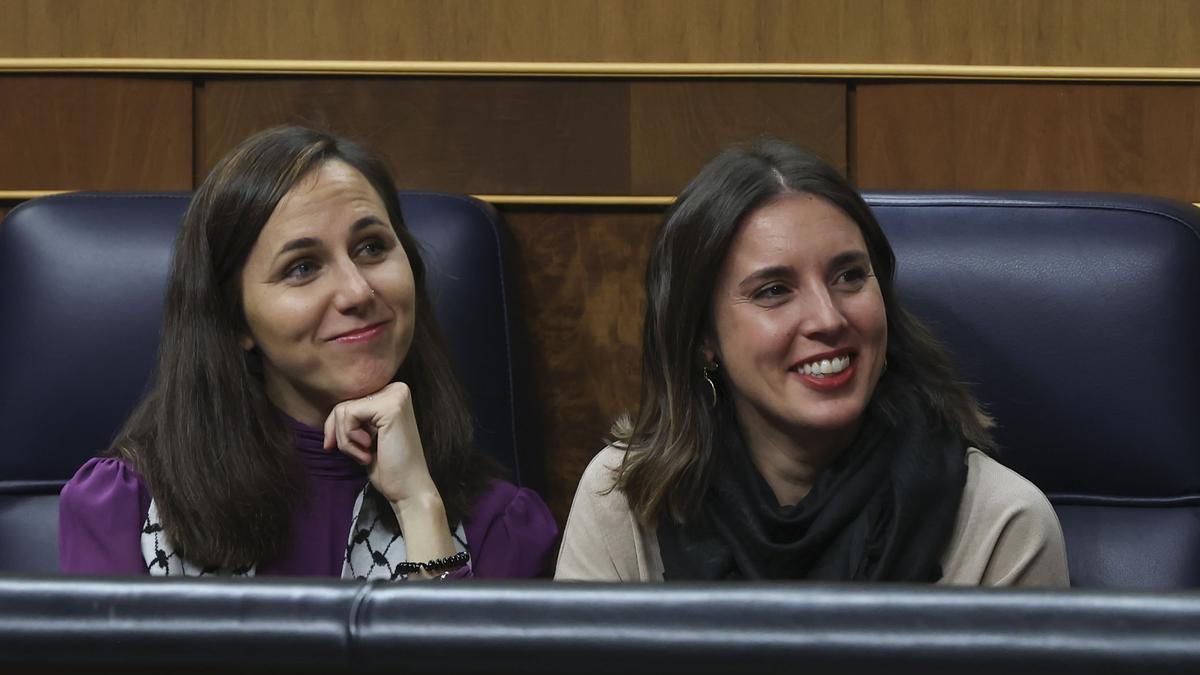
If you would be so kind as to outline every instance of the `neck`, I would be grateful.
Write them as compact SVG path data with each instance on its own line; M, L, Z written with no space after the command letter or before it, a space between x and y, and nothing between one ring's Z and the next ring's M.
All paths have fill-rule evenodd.
M266 389L267 398L280 410L291 418L311 427L322 428L333 406L322 403L318 403L300 395L293 390L281 390L277 387L272 387L272 382L268 379Z
M858 423L844 430L826 431L798 430L770 422L746 405L735 405L738 422L751 460L770 488L781 506L795 505L806 496L823 470L833 462L852 441L858 429Z

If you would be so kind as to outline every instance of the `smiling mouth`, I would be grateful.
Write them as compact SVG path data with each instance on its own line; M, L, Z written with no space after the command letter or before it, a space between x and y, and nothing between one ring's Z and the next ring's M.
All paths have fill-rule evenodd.
M791 369L795 373L806 376L820 378L835 376L842 373L850 366L852 359L851 353L831 358L817 359L797 365Z
M372 324L362 328L352 330L338 335L330 339L330 341L344 344L361 342L369 340L381 333L387 322L383 321L378 323Z

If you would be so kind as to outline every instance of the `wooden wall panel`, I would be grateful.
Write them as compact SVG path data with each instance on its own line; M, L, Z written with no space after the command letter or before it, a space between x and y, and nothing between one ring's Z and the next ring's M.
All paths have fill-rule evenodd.
M1019 189L1121 191L1161 195L1188 201L1200 201L1200 86L1133 85L940 83L936 84L874 84L858 86L856 94L854 166L858 184L864 188L943 189Z
M253 131L284 122L319 126L358 138L389 159L402 186L487 194L673 195L720 147L769 133L810 145L844 168L846 127L845 84L792 82L779 80L729 81L470 79L219 79L204 83L197 91L196 176L203 176L223 153Z
M592 80L354 79L232 79L205 82L197 91L197 176L203 176L224 153L254 131L281 123L297 123L331 130L356 138L388 159L401 186L476 193L621 194L629 190L628 85L620 82Z
M548 502L561 524L565 521L576 486L588 462L603 446L609 427L618 414L637 405L640 376L641 329L644 300L642 281L645 265L661 216L657 210L561 210L507 209L502 212L514 238L521 307L530 340L531 367L536 383L544 435Z
M53 190L57 189L154 190L188 189L192 182L192 84L190 80L112 77L0 76L0 190Z
M631 148L633 193L676 195L706 161L729 143L748 141L767 133L808 146L845 171L846 162L846 86L841 83L811 83L788 81L648 81L631 83Z
M307 0L0 0L0 57L97 57L634 62L924 63L991 65L1165 66L1193 67L1200 63L1200 3L1182 0L655 0Z

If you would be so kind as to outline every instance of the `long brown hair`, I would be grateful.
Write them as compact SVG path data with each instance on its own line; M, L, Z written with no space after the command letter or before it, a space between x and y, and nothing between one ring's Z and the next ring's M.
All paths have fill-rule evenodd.
M884 301L888 325L887 365L868 406L898 425L897 397L914 396L928 413L928 422L959 433L966 443L982 449L992 449L991 423L965 385L959 381L950 360L932 333L901 306L894 288L895 257L883 231L863 199L836 170L811 153L773 138L748 145L729 148L710 161L685 188L667 215L651 253L645 277L646 309L643 331L642 381L639 407L632 419L624 417L613 427L613 437L628 447L614 486L624 492L636 517L644 524L652 524L663 507L679 522L696 512L710 481L722 416L711 405L712 391L703 376L702 339L710 323L710 303L714 284L736 231L750 213L784 192L806 193L825 199L845 212L861 229ZM728 386L718 377L720 388Z
M152 387L116 439L109 453L129 460L146 480L171 543L182 556L197 565L230 568L269 560L281 552L289 539L292 508L306 496L300 465L283 414L266 398L259 355L242 350L237 337L246 331L239 275L260 232L283 196L307 175L329 161L341 160L361 173L378 193L412 268L416 291L415 327L411 347L395 378L409 383L430 473L442 496L451 524L467 515L472 499L496 471L494 463L473 450L471 417L436 324L426 289L426 272L418 246L404 224L393 179L385 164L362 148L342 138L300 127L276 127L251 136L222 158L194 194L175 242L165 301L163 332Z

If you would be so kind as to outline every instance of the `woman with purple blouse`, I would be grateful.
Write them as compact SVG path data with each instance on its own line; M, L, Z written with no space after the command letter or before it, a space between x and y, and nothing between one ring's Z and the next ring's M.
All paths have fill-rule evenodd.
M155 380L105 456L88 461L65 487L60 498L60 563L64 573L177 575L252 574L401 579L531 577L544 573L558 528L539 496L499 479L499 466L473 448L471 417L437 330L425 288L425 269L414 241L403 223L392 177L381 161L344 139L297 127L280 127L251 136L220 161L194 195L175 245Z

